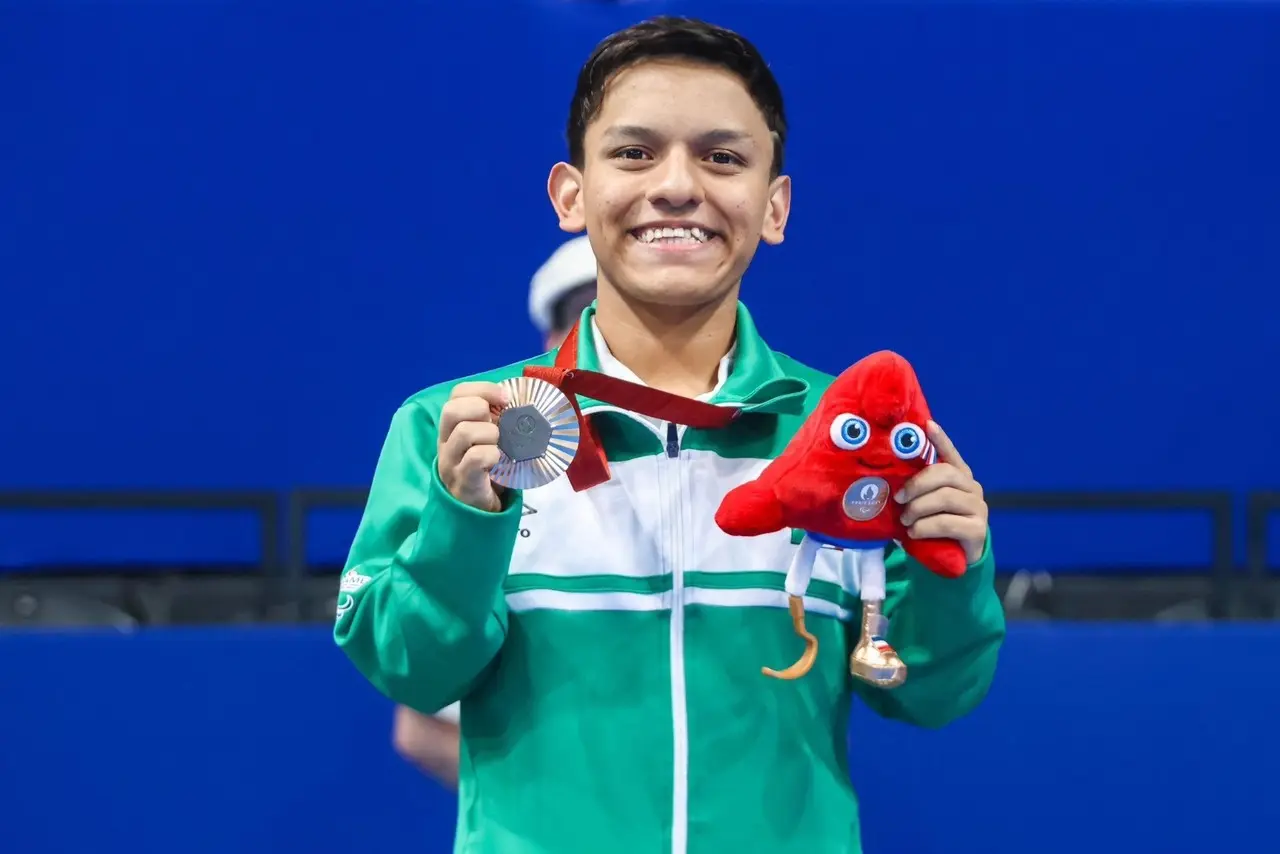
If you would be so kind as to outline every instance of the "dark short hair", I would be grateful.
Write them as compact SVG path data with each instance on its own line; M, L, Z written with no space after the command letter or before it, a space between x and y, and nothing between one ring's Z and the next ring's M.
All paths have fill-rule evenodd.
M762 114L774 138L774 148L771 172L774 178L782 172L787 126L781 89L759 50L746 38L730 30L699 20L685 17L659 16L614 33L599 43L581 68L571 104L567 129L570 162L581 169L584 161L584 139L587 126L601 110L606 85L619 71L645 60L665 58L687 59L727 69L739 77Z

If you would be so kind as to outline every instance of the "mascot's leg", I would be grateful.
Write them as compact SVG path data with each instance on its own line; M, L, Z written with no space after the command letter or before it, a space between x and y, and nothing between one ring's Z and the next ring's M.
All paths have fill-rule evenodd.
M850 658L850 671L855 677L882 688L895 688L906 680L906 667L896 652L887 642L888 622L882 611L886 590L885 566L883 548L856 551L853 556L858 563L859 593L862 603L862 621L859 639Z
M816 659L818 644L816 637L809 632L805 625L804 595L810 581L820 544L806 535L800 542L787 573L784 585L795 632L806 642L804 652L798 661L782 671L765 667L761 669L765 675L780 679L793 680L806 675L812 667Z

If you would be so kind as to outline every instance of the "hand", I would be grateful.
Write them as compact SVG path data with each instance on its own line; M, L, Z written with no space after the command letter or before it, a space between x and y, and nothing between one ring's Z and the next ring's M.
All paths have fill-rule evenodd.
M501 509L501 498L497 486L489 479L489 470L499 462L500 454L497 446L499 431L494 411L507 405L506 393L498 384L484 382L470 382L456 385L441 411L437 452L437 465L441 480L450 493L460 501L478 509L496 512Z
M896 494L895 499L902 505L901 520L912 539L956 539L963 547L970 565L980 560L985 548L988 528L988 510L981 487L949 438L936 422L930 421L926 428L929 439L938 450L938 461L913 476Z

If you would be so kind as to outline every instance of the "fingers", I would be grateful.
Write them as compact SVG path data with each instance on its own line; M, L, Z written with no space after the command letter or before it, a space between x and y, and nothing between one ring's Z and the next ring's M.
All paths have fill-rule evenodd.
M496 444L476 444L467 449L463 455L458 465L458 472L464 477L469 479L473 478L478 479L483 476L499 462L500 452Z
M488 402L482 398L473 396L448 400L441 409L439 428L439 443L443 445L449 441L455 431L460 425L470 423L494 423L494 419Z
M954 539L964 544L984 541L986 534L986 518L967 515L957 515L949 512L923 517L907 528L908 535L913 539Z
M962 470L949 463L937 463L925 468L910 478L896 494L894 499L901 504L909 504L923 495L949 487L981 496L981 488L968 472Z
M930 420L926 428L929 439L938 450L939 460L950 464L970 476L971 470L960 454L951 440L937 422Z
M929 421L927 428L929 438L938 450L939 461L916 474L894 496L903 506L901 520L912 540L949 539L961 543L970 562L979 559L986 540L988 513L981 486L973 477L972 472L942 428L935 421Z
M442 407L439 425L439 441L441 445L447 442L458 424L466 422L476 422L493 421L493 410L505 407L508 403L505 390L497 384L481 382L459 383L452 389L450 398Z
M489 471L500 462L501 453L497 445L500 434L495 413L509 403L505 390L497 384L484 382L459 383L452 389L450 398L441 409L437 455L437 467L445 487L460 501L482 509L499 510L501 503L499 494L489 479Z
M440 447L439 456L443 464L450 470L457 470L459 475L468 476L478 473L473 463L478 459L488 461L485 470L498 462L498 449L499 427L492 421L467 420L458 423Z
M504 407L508 402L506 393L502 386L489 382L467 382L456 385L451 391L450 400L472 397L478 397L487 401L493 407Z
M909 527L918 521L930 516L942 513L961 515L973 515L979 512L982 500L973 494L951 486L946 486L917 497L905 506L901 514L902 524Z

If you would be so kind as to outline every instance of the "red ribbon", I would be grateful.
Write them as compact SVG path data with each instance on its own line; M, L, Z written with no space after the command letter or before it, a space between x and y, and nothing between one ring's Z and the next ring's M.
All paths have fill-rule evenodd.
M610 480L607 456L589 416L584 416L577 399L578 394L636 413L695 428L712 429L725 427L738 415L739 409L719 406L662 391L597 372L577 368L579 329L576 323L560 347L553 366L526 366L524 375L546 381L564 393L575 410L580 428L579 448L566 473L574 491L581 491Z

